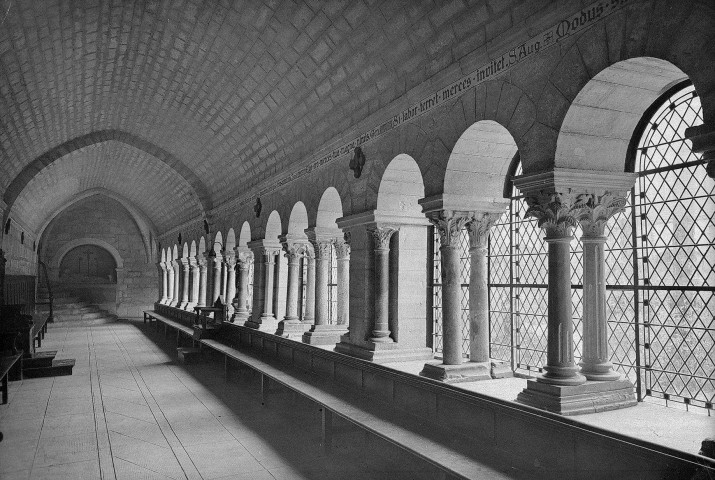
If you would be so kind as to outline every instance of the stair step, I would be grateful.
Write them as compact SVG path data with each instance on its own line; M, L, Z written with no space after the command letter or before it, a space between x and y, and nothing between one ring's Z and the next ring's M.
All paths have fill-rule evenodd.
M32 357L23 359L23 369L28 368L32 368L47 367L51 366L58 351L45 351L43 352L36 352Z
M72 370L75 364L75 359L61 359L57 360L53 360L52 365L43 367L31 368L23 368L23 374L24 378L36 378L58 376L72 375Z

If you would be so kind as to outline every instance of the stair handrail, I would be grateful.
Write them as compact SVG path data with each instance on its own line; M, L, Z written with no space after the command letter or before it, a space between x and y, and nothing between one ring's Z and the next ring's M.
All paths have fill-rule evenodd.
M54 323L53 308L53 295L51 285L49 278L46 264L42 261L38 259L38 263L42 269L44 273L45 279L45 285L47 289L48 293L49 305L49 314L47 320L48 323Z

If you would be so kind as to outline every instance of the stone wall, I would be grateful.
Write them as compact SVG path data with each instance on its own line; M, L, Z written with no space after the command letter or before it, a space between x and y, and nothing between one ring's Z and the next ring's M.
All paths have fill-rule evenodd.
M121 317L138 317L142 315L142 310L150 308L156 299L157 291L158 274L155 261L147 257L146 249L139 230L133 219L127 211L119 202L101 195L95 195L78 202L58 215L50 224L43 235L41 256L50 269L50 276L54 282L58 281L58 268L67 247L78 242L87 244L104 245L115 250L114 254L119 256L117 275L117 286L116 301L105 306ZM78 292L82 295L89 295L85 292ZM107 292L101 292L98 298Z

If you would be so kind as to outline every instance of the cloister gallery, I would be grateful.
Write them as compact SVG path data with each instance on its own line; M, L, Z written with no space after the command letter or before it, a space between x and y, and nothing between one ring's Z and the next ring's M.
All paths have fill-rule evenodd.
M604 478L680 478L712 474L715 464L700 442L713 433L715 313L715 4L709 0L492 1L408 2L386 1L0 1L0 211L3 215L1 330L12 336L20 311L37 325L23 351L25 379L10 372L9 404L0 407L0 478L384 478ZM240 447L255 465L237 464L214 476L200 462L217 449L216 434L195 445L185 442L158 387L186 386L238 445L244 437L228 428L211 404L239 423L245 415L291 415L296 403L321 414L319 451L306 468L296 461L278 473L244 442ZM120 388L143 395L130 402L148 409L159 439L152 442L176 469L155 466L147 449L121 450L117 435L141 442L115 425L110 392L129 377L134 383ZM54 401L64 409L75 398L88 409L63 415L91 415L90 461L46 453L70 437L46 434ZM365 433L374 453L392 467L356 465L362 448L331 454L333 417ZM47 351L78 358L72 376L47 377L29 367ZM274 427L254 433L301 444L301 431ZM260 414L235 399L254 387L260 389ZM268 385L293 393L287 403L268 403ZM176 332L176 346L153 333L153 323ZM214 403L210 404L186 382L206 383ZM171 403L181 421L189 421L195 410ZM143 376L161 371L178 377L154 383ZM230 465L231 449L205 466ZM237 367L254 371L252 378L230 379ZM4 355L17 354L14 340L0 342ZM196 420L185 433L194 439L203 424ZM145 349L131 351L125 336ZM659 428L680 439L660 439Z

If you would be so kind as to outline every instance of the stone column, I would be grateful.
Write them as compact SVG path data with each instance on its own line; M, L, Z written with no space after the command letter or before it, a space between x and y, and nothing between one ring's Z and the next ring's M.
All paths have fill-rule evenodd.
M390 336L389 323L389 267L390 239L397 229L389 226L373 226L369 230L373 238L374 246L375 263L374 268L375 276L374 291L375 289L374 326L370 340L377 343L390 342L394 342Z
M161 298L159 301L160 304L166 304L168 297L168 274L166 264L166 262L159 262L158 265L161 271Z
M228 257L228 252L224 252L223 256L222 265L222 270L221 293L222 303L226 304L230 302L233 298L233 296L229 298L228 295L228 285L230 276L229 273Z
M308 257L309 245L304 242L291 241L287 239L283 241L283 245L288 263L288 280L286 300L286 314L283 320L279 322L276 334L288 338L300 339L305 330L300 320L298 313L298 300L300 293L299 271L300 267L301 259Z
M196 259L199 269L199 287L197 305L195 306L206 306L207 288L208 274L207 276L208 262L208 257L206 253L197 255Z
M316 233L315 229L307 229L307 234L312 244L315 255L315 318L314 324L302 337L303 343L316 344L334 344L338 342L342 334L346 333L346 325L329 324L330 304L328 285L330 277L330 263L335 233L326 236L321 233Z
M175 261L170 261L172 262L167 262L169 279L168 286L169 290L168 291L167 305L171 306L175 306L177 300L176 289L177 284L176 271L174 265Z
M602 195L588 195L580 197L583 203L576 214L581 224L583 233L581 238L583 245L583 355L580 364L582 373L588 380L611 381L621 379L621 374L615 372L609 356L606 296L606 268L604 247L606 240L604 233L608 219L623 210L627 202L625 192L613 194L609 192Z
M563 386L571 386L583 384L587 379L578 372L578 367L574 364L570 248L573 229L577 222L573 214L575 196L564 194L543 192L539 195L525 197L529 207L525 217L536 217L539 225L546 233L545 240L548 245L548 307L547 362L543 369L546 373L537 378L537 382Z
M238 269L237 277L238 283L236 291L236 295L233 301L234 313L232 321L238 320L241 324L248 319L249 313L247 308L248 290L248 282L249 262L253 261L253 257L250 251L244 251L236 248L236 262Z
M313 248L311 244L308 249L304 261L307 261L305 284L306 284L305 305L305 309L302 321L304 328L310 328L313 324L315 316L315 261Z
M193 308L196 306L199 299L200 270L199 265L195 256L189 258L189 264L191 275L191 287L190 292L189 301L186 307L186 311L193 311Z
M190 280L189 259L187 258L180 259L181 269L183 274L182 281L182 295L181 302L178 308L185 309L189 302L189 286Z
M461 274L460 254L459 247L461 232L473 218L473 213L447 210L428 212L428 217L435 226L440 237L442 295L442 307L443 359L441 364L430 362L426 363L420 375L448 382L458 382L471 381L491 378L487 364L483 363L464 363L462 349Z
M349 323L349 279L350 257L351 248L350 245L350 233L346 232L343 239L336 239L334 245L336 250L337 266L337 325L344 325L347 327Z
M235 252L227 252L224 261L225 264L226 292L224 299L228 309L228 315L233 316L234 311L233 302L236 295L236 272L235 268L236 264L236 257Z
M276 333L277 323L273 311L273 296L275 284L275 257L280 251L280 245L276 243L263 240L256 240L248 244L249 248L253 251L255 261L254 268L254 293L253 310L251 318L244 324L248 327L253 328L272 333Z
M209 306L213 306L216 301L222 294L222 271L223 257L220 253L216 253L212 260L213 274L213 290L211 299L209 301Z

